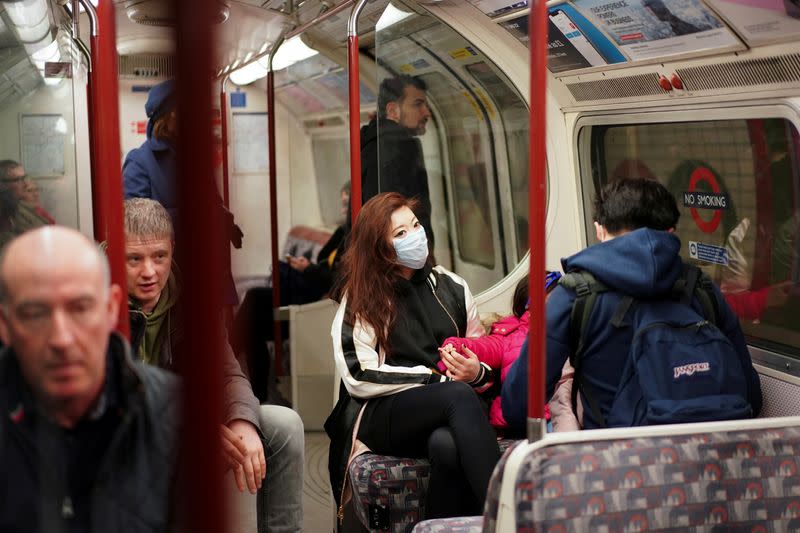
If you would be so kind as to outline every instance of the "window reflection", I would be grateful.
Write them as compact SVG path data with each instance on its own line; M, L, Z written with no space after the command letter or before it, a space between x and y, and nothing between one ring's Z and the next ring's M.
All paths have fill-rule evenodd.
M621 177L642 176L663 181L677 199L682 216L676 233L681 237L683 259L697 263L718 283L728 303L737 314L745 331L756 344L781 345L782 349L797 352L792 346L800 346L800 311L798 233L800 229L800 169L798 165L798 131L790 121L779 118L767 118L597 127L592 129L592 165L601 184Z

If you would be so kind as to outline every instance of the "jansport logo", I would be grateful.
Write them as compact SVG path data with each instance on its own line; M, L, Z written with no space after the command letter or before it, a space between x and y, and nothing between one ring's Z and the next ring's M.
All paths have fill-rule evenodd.
M692 363L676 367L674 367L674 379L677 379L682 376L690 376L696 373L703 372L710 372L710 364L707 362L703 362L701 363Z

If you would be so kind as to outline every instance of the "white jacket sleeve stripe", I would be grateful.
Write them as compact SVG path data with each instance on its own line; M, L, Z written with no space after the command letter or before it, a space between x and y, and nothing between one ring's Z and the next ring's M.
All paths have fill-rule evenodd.
M376 339L372 329L357 320L355 327L344 322L346 307L346 299L344 299L334 319L331 333L333 338L335 362L339 373L349 393L357 398L368 398L396 393L403 390L437 381L447 380L444 376L434 374L430 368L422 365L411 367L390 365L383 362L376 348Z

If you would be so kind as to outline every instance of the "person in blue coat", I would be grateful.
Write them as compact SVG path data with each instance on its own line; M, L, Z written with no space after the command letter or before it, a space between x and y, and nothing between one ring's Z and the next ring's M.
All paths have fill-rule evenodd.
M561 260L564 272L579 270L589 272L612 290L599 295L587 326L587 344L583 352L581 373L593 392L602 414L606 419L615 396L632 341L632 328L615 328L609 324L623 293L643 301L668 295L682 273L681 241L672 233L680 216L674 198L664 186L653 180L636 178L617 180L605 186L595 200L594 222L599 243ZM546 305L546 401L551 398L564 366L573 350L570 332L570 316L576 296L574 291L559 285L551 294ZM718 328L732 343L746 374L747 390L741 394L751 404L753 417L759 413L762 403L759 377L752 365L745 339L737 318L723 298L718 287L713 285L718 312ZM508 422L513 428L525 428L527 399L528 345L523 346L520 356L510 369L502 388L502 408ZM581 396L583 404L583 429L599 427L585 398ZM702 315L702 307L695 297L693 307Z
M140 147L132 150L128 153L123 164L124 198L149 198L157 201L166 208L176 228L178 219L176 165L177 118L174 94L175 88L174 80L168 80L151 87L145 106L148 122L146 131L147 139ZM243 232L234 222L234 217L224 206L220 197L219 206L222 211L230 241L236 249L242 247ZM226 290L226 302L233 305L238 304L238 300L230 271L230 265L227 263Z

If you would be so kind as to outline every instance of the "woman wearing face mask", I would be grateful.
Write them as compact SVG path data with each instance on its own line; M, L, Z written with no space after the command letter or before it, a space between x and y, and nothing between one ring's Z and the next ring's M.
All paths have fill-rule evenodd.
M438 349L445 337L474 337L483 333L473 298L464 280L430 261L425 232L414 213L418 203L394 192L377 195L364 205L351 234L348 249L341 262L342 283L338 291L341 303L333 323L332 334L337 371L343 382L339 401L325 425L331 440L329 465L333 490L340 504L348 499L345 471L350 459L368 449L378 454L431 459L431 474L425 509L426 518L481 514L490 474L500 454L494 433L475 389L484 389L491 379L491 370L474 359L460 358L442 375L437 369Z

